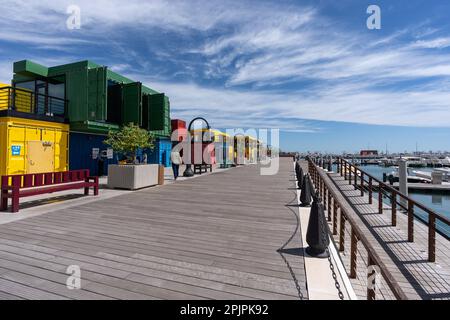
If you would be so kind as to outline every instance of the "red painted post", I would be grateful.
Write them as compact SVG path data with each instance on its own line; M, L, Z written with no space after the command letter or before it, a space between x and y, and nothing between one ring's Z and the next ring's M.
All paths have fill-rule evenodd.
M8 198L7 199L8 188L9 176L2 176L1 179L1 202L1 210L3 211L7 210Z

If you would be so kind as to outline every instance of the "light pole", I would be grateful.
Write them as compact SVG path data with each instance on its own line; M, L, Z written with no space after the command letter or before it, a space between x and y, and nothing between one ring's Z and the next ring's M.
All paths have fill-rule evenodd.
M210 126L208 122L205 118L201 117L196 117L189 123L188 130L188 135L189 139L191 140L187 142L188 148L188 157L187 159L188 163L186 164L186 168L183 174L184 177L190 177L194 176L194 173L192 169L192 165L191 163L192 159L191 155L192 145L192 141L191 128L194 122L198 120L201 120L206 123L206 126L207 130L210 130ZM203 138L202 136L202 140L203 142Z

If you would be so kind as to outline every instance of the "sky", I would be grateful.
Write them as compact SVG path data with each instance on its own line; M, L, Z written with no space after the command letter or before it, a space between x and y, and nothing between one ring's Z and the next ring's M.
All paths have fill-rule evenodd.
M89 59L168 95L171 101L172 117L189 120L197 116L205 116L214 128L280 128L281 149L288 151L326 151L330 152L355 151L368 147L393 152L423 150L450 150L450 2L445 0L400 0L378 1L352 0L242 1L114 0L27 1L1 0L2 14L0 21L0 82L9 82L12 76L12 62L27 59L49 66ZM381 10L381 30L369 30L366 26L368 5L378 5ZM67 9L71 4L80 7L81 22L80 29L68 29L66 23L69 16Z

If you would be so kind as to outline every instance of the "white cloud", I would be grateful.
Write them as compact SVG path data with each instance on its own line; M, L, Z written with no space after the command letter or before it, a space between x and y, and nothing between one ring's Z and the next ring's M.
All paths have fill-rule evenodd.
M167 93L171 98L174 115L188 118L201 114L213 120L216 126L269 126L292 130L311 130L308 123L299 119L310 119L382 124L430 126L450 126L450 92L448 82L450 75L450 56L439 50L419 50L424 49L442 49L450 47L450 38L444 36L430 40L424 38L436 33L438 29L422 24L419 30L404 28L382 37L356 30L339 30L330 18L325 18L317 8L260 1L203 1L157 0L146 2L136 0L124 1L89 0L37 1L10 0L4 7L0 24L0 40L19 43L25 46L62 50L66 47L73 48L74 53L70 60L48 56L28 57L44 64L61 63L76 60L78 51L95 46L105 46L102 63L109 62L111 69L147 83L151 87ZM182 39L195 39L194 43L174 43L171 50L150 46L150 52L162 63L150 64L147 53L129 45L126 32L151 37L156 33L164 35L176 34ZM191 83L175 83L170 78L162 80L160 74L168 77L164 70L166 60L176 64L179 69L170 71L171 76L191 75L192 81L221 79L223 86L214 81L214 87ZM73 3L81 7L82 29L73 33L65 29L66 6ZM11 78L10 66L4 67L5 59L0 61L0 76ZM291 85L290 90L274 91L273 86ZM194 56L192 60L181 60L179 53ZM293 89L293 82L312 82ZM404 38L412 35L418 41L408 43ZM407 81L414 83L402 88L399 83ZM143 70L132 70L133 64L138 65ZM145 76L147 71L152 77Z
M450 37L448 38L438 38L430 40L419 40L414 43L413 46L419 48L436 49L440 49L450 47Z

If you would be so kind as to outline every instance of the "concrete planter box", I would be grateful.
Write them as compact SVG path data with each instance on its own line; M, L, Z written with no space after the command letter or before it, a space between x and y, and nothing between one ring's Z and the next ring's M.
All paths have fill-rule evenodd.
M108 165L108 187L113 188L126 189L133 190L151 186L158 185L159 169L159 164L146 164L141 165Z

